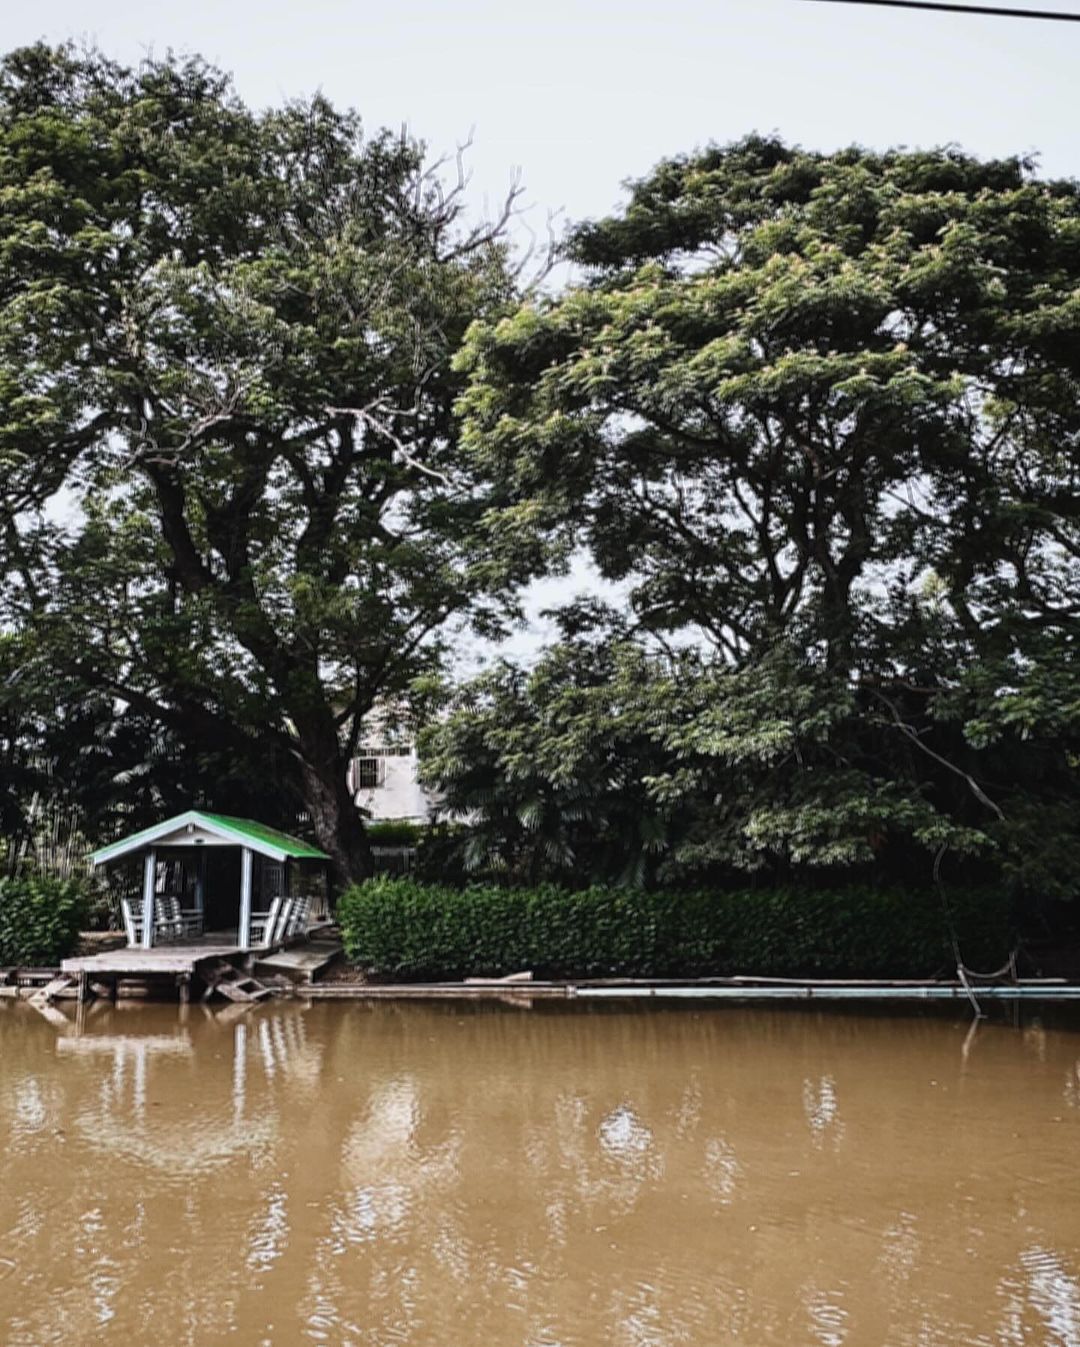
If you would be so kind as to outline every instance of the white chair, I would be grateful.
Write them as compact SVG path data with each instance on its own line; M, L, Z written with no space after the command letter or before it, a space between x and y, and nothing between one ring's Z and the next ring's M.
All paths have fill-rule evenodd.
M264 912L252 912L250 920L250 941L252 945L266 948L272 945L275 939L279 916L283 901L282 897L278 896L273 899L268 910Z
M303 895L293 899L293 906L284 933L284 938L288 940L307 933L308 914L311 903L310 895Z
M202 934L202 914L196 910L182 908L179 897L174 894L158 894L155 901L155 940L163 943L181 941L188 937L195 937Z
M283 896L280 901L280 905L275 926L272 935L272 943L279 944L285 940L291 920L294 905L296 900L290 896Z
M181 908L179 898L174 895L160 894L155 896L154 911L154 943L171 943L202 934L202 915L197 910ZM145 924L143 898L121 898L121 907L125 930L129 946L141 946Z
M143 902L141 898L133 898L121 897L121 908L125 931L129 946L137 946L141 944L143 928Z

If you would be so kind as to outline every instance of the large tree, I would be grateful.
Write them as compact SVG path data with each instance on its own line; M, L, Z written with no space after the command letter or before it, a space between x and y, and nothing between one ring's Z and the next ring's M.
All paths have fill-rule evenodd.
M437 788L442 809L448 816L467 819L469 826L452 831L465 871L489 872L505 880L534 883L543 878L648 883L683 832L664 803L656 799L647 782L675 766L676 756L663 741L663 725L672 691L680 681L674 668L663 671L627 636L621 615L589 603L568 608L559 616L564 636L527 669L504 660L452 691L439 715L432 718L419 736L423 777ZM687 652L685 673L700 672L700 662Z
M192 751L264 764L273 760L343 881L366 870L367 848L344 770L374 702L392 702L437 659L446 625L463 619L493 631L500 602L537 559L536 548L505 547L484 525L491 495L459 452L451 408L460 384L448 361L468 323L505 305L513 288L499 222L465 225L462 178L450 182L406 136L362 134L358 118L319 97L259 113L241 103L226 76L199 60L151 60L128 70L96 54L40 46L11 53L0 66L0 518L6 622L34 631L44 668L149 719Z
M579 285L472 329L459 362L471 381L462 403L473 457L516 492L518 517L585 542L605 577L625 583L639 628L658 642L695 643L710 653L707 698L679 697L681 767L650 782L656 800L676 801L693 778L714 801L713 851L754 864L770 853L808 864L867 861L914 841L939 860L951 850L991 852L1046 875L1048 835L1055 835L1063 884L1076 854L1080 728L1073 694L1080 599L1080 186L1041 178L1022 160L983 162L955 151L814 154L756 137L664 163L632 188L623 212L574 231L569 254L585 274ZM1053 834L1037 825L1054 803Z

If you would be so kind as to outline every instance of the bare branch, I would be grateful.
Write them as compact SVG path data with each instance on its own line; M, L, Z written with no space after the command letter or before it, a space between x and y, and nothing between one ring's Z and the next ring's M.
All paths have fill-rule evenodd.
M453 489L453 483L445 474L419 461L407 448L399 436L392 430L388 420L381 419L378 413L390 418L396 415L416 415L416 410L409 412L398 412L385 406L385 400L380 398L362 408L328 407L324 409L328 415L341 416L350 415L376 433L389 440L404 463L415 470L438 481L449 489Z
M881 692L875 689L874 694L889 709L896 727L917 747L940 764L966 781L975 797L994 812L1000 821L1005 822L1005 816L1002 810L985 792L971 775L928 747L921 739L915 729L904 721L894 703Z

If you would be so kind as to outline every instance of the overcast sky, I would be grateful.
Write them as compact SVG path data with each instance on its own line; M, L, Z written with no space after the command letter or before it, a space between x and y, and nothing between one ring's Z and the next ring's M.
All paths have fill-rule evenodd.
M534 228L543 234L548 211L561 209L569 221L606 212L619 203L621 182L644 173L660 157L758 129L821 150L845 144L926 146L954 142L982 155L1036 152L1046 174L1080 176L1080 137L1076 135L1080 25L878 9L812 0L656 0L647 6L628 0L548 0L530 5L497 0L187 0L168 6L129 0L9 0L0 19L0 43L7 48L39 39L90 38L115 58L134 61L148 50L198 52L233 72L241 95L258 106L321 90L338 103L358 107L369 127L406 123L436 151L451 150L475 128L472 193L476 209L500 201L514 172L521 170ZM1032 0L1032 7L1080 10L1080 0Z
M356 106L370 126L406 122L435 148L450 148L475 125L474 180L479 194L500 194L515 166L522 169L530 198L542 211L563 206L571 219L606 211L618 202L623 179L643 173L661 156L757 129L823 150L855 141L872 146L959 143L983 155L1038 150L1047 173L1080 175L1075 93L1080 55L1080 25L865 8L803 0L654 0L649 6L628 0L551 0L527 5L504 0L185 0L172 6L127 0L8 0L0 26L5 48L35 40L90 37L113 56L133 60L149 49L197 51L234 72L241 94L258 105L321 89L335 101ZM1064 0L1033 0L1033 7L1069 9Z

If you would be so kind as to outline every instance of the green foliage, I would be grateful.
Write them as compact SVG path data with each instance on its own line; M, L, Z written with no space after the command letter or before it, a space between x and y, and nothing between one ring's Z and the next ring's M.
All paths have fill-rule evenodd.
M673 835L671 811L651 794L643 778L673 760L656 739L655 701L648 679L648 661L635 646L611 638L556 645L529 672L502 662L455 693L444 714L423 731L419 739L422 776L439 790L444 810L469 820L456 834L462 867L472 875L490 873L524 883L569 875L586 867L588 876L638 885L650 877ZM577 621L591 623L601 619L597 609L577 613Z
M475 873L470 874L466 866L465 853L472 839L472 829L459 822L448 822L444 820L427 826L418 842L412 874L418 881L448 884L464 884L471 878L476 879Z
M529 672L501 663L457 691L446 714L420 736L422 772L441 793L444 808L469 819L458 840L464 871L524 883L545 879L608 881L631 886L728 882L739 872L764 872L777 884L814 872L879 867L903 882L926 884L934 855L944 850L968 863L993 865L997 850L986 832L945 816L930 796L889 778L887 749L868 770L866 750L877 730L874 714L859 710L847 684L780 646L746 669L734 668L695 649L649 652L613 626L602 632L579 633L547 650Z
M936 865L997 876L1029 892L1075 893L1080 826L1080 699L1076 694L1080 531L1080 184L1040 180L1024 160L982 161L954 150L811 153L770 138L755 137L664 162L632 188L624 211L577 229L568 246L583 281L470 330L456 364L469 380L460 403L467 449L508 491L504 530L585 546L605 578L623 584L632 614L624 629L643 651L638 691L629 677L591 690L580 652L549 653L544 673L463 691L453 727L434 744L434 778L454 790L469 776L450 740L465 742L470 697L485 753L468 793L491 792L505 820L502 853L513 852L522 827L551 838L548 863L568 865L569 780L558 799L531 788L538 748L571 745L566 773L606 827L605 753L628 754L615 778L647 820L689 821L681 855L728 866L875 867L889 875L896 857L919 856L925 883ZM640 851L629 808L619 837L628 857ZM627 713L645 735L621 728ZM591 732L590 753L573 742Z
M458 888L403 879L377 879L349 890L339 901L337 913L349 958L381 975L431 979L477 975L503 975L524 970L552 976L636 975L641 976L929 976L955 966L943 901L937 891L774 889L678 893L607 887L570 891L552 884L526 889L480 885ZM965 962L974 967L999 966L1012 947L1008 902L1000 894L956 890L947 899Z
M341 880L368 872L370 857L344 771L374 705L421 701L441 667L451 629L500 635L521 584L581 548L628 599L621 617L584 604L563 615L563 640L526 672L502 664L458 692L422 742L426 775L469 828L422 839L420 864L523 882L596 880L636 888L723 886L749 871L772 884L886 876L918 888L934 874L1050 898L1074 895L1080 870L1080 608L1080 185L1039 179L1022 159L982 161L954 150L812 153L760 136L666 161L631 188L625 210L574 230L567 246L580 282L521 302L499 230L468 225L459 191L441 186L417 141L376 132L319 96L260 113L243 104L226 76L201 60L151 59L129 69L94 53L36 45L0 61L0 827L26 852L36 800L78 807L81 829L104 835L198 801L287 824L301 806Z
M388 820L369 824L366 830L368 840L373 847L417 847L423 838L426 831L426 826L404 820Z
M0 965L51 966L74 951L80 931L86 926L90 903L89 887L84 883L75 879L61 880L29 874L13 878L0 879Z
M448 618L494 633L508 592L543 560L542 548L503 547L484 522L493 497L460 448L451 406L462 385L449 360L472 320L501 313L514 292L498 227L466 223L461 191L443 187L419 143L389 132L364 135L356 113L335 109L321 96L260 112L243 105L224 74L198 59L150 59L128 69L93 53L35 46L0 61L0 517L23 516L25 528L0 531L0 623L30 634L36 682L80 689L85 705L120 706L129 725L151 724L163 746L160 776L223 806L257 782L307 813L340 878L366 868L360 820L345 784L345 767L373 701L404 696L414 677L439 666ZM46 506L64 493L63 526L50 523Z

